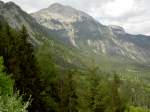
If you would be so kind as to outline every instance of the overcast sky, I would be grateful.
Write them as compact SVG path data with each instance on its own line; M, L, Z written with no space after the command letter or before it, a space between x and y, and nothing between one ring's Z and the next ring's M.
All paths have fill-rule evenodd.
M30 13L33 12L37 11L40 9L45 8L54 3L60 3L65 5L69 5L75 8L83 11L89 14L102 23L102 24L107 25L118 25L124 27L127 32L134 34L145 34L150 35L150 0L1 0L5 2L10 1L12 1L19 5L22 9Z

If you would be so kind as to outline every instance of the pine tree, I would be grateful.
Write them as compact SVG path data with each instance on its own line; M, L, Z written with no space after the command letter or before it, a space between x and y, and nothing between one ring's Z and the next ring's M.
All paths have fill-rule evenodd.
M39 68L37 67L37 63L35 58L34 55L33 48L31 44L28 41L29 36L25 27L23 26L22 30L19 32L16 31L9 27L10 26L6 24L1 30L0 35L0 55L4 57L4 65L6 66L6 70L9 74L11 73L12 74L12 78L15 80L15 84L14 88L22 94L24 95L23 98L26 101L31 97L33 101L29 109L29 110L33 112L37 110L40 111L45 111L46 107L45 108L45 103L42 99L43 96L42 95L43 90L45 89L43 85L39 75L40 75Z
M76 87L73 75L74 75L74 71L70 70L72 71L68 70L70 71L66 71L68 72L66 73L61 77L60 76L60 80L58 84L59 84L58 94L59 98L59 110L57 111L62 112L77 112L77 98L76 91Z
M47 41L48 42L44 42L44 44L38 47L36 51L36 56L39 66L41 73L40 77L43 81L43 82L45 89L44 93L45 95L44 100L48 103L46 103L49 108L50 111L54 112L54 111L56 112L58 108L58 105L56 101L58 100L58 96L57 93L56 95L57 91L58 75L55 65L53 61L54 61L51 55L51 51L49 47L49 42Z
M103 73L97 68L99 67L94 67L92 68L87 72L80 73L79 71L78 76L76 80L77 80L77 89L78 105L77 103L78 107L78 111L82 112L86 111L87 112L104 112L105 108L105 103L108 101L105 101L105 95L107 92L107 88L105 83L106 82L102 80L102 77ZM103 87L104 86L106 87Z
M122 91L120 89L121 81L116 73L114 74L114 78L112 82L111 89L111 94L110 107L109 106L110 110L108 111L113 112L124 112L126 109L126 105L122 98L121 97L120 91Z
M30 109L30 111L45 111L46 108L44 107L45 105L43 101L42 102L42 97L41 93L43 92L44 88L44 87L39 75L40 75L39 69L37 65L36 59L35 59L32 45L28 42L28 40L29 36L25 27L23 25L22 29L19 34L19 42L16 43L20 45L17 46L17 56L19 69L19 73L16 80L16 77L15 80L15 84L16 88L20 91L21 94L25 94L24 99L27 100L30 96L31 94L31 97L33 100L31 104L32 105Z
M90 107L91 111L94 112L105 112L106 107L107 108L108 98L107 99L108 95L108 84L106 83L107 81L103 76L103 75L107 75L101 71L100 71L98 67L94 66L91 70L90 68L89 75L89 76L88 80L90 84L89 90L89 94L88 98L89 96L88 100L89 98L89 103L88 107Z

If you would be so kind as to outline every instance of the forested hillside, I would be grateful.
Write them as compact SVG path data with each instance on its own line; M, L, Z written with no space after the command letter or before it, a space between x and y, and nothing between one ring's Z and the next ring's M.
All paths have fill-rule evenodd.
M1 21L0 26L0 55L4 60L4 64L1 57L0 64L0 91L1 89L0 96L1 100L0 101L0 111L5 112L23 112L27 111L32 112L149 112L150 106L150 85L149 80L147 80L136 78L130 78L128 74L122 76L117 72L109 72L101 70L93 61L89 61L89 66L85 66L81 64L80 67L76 67L77 63L73 65L68 61L66 57L60 58L65 60L58 60L60 55L55 55L64 51L67 53L66 49L55 44L51 44L51 40L48 40L42 44L38 46L33 47L31 43L30 44L28 40L30 37L26 28L23 25L21 30L12 29L7 23ZM68 53L67 56L73 55L72 53ZM64 63L68 66L63 67Z
M143 35L136 35L128 34L122 27L113 25L105 26L86 13L68 6L62 5L57 3L50 6L35 13L29 14L22 10L19 6L12 2L5 3L0 1L0 112L150 112L150 58L149 60L150 52L150 37Z

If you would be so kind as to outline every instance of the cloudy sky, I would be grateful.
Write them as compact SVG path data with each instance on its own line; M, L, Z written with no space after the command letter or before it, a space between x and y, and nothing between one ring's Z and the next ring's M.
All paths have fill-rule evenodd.
M21 6L22 9L30 13L33 12L37 11L40 9L45 8L54 3L60 3L65 5L69 5L77 9L79 9L89 14L99 21L103 24L108 25L118 25L124 27L127 32L134 34L143 34L150 35L150 0L1 0L5 2L10 1L12 1Z

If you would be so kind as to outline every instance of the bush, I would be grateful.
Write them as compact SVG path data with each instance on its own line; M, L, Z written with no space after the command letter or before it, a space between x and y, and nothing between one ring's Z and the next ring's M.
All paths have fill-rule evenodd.
M3 62L2 58L0 58L0 112L27 112L26 110L27 106L28 108L29 102L24 103L23 101L22 103L22 99L18 94L14 94L13 89L14 82L10 79L11 78L7 76L5 72L2 71L4 71Z

